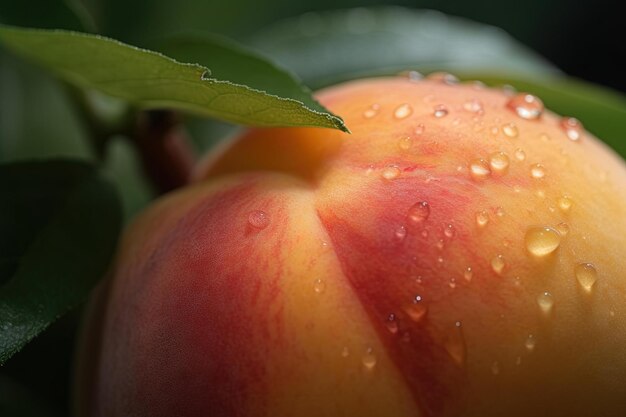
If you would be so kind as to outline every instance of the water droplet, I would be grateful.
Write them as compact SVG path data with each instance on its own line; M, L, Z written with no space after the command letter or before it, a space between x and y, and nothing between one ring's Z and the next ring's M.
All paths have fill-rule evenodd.
M370 107L363 112L363 117L367 119L371 119L377 115L380 109L380 105L378 104L372 104Z
M501 173L506 171L509 165L509 158L507 154L503 152L495 152L490 157L490 165L492 170L496 172L500 172Z
M421 321L428 311L428 307L424 303L423 298L418 294L414 299L412 303L408 305L404 308L405 313L407 314L412 321L417 322Z
M440 250L444 249L445 243L443 239L439 239L435 244L436 248Z
M475 217L477 226L481 227L481 228L486 226L488 224L489 220L489 216L487 212L488 211L482 210L475 214Z
M552 310L554 303L553 297L550 292L544 291L546 292L541 293L537 298L537 302L541 311L545 314L549 314Z
M491 371L493 375L498 375L500 372L500 366L498 362L496 361L494 361L491 366Z
M435 72L430 74L425 78L431 81L439 82L450 85L459 83L459 79L455 76L449 73L445 72Z
M400 241L404 240L407 234L406 226L402 225L397 228L396 229L394 234L395 234L396 239Z
M507 123L502 126L502 130L504 134L508 137L513 138L517 137L519 132L517 126L513 123Z
M395 179L399 176L401 172L399 168L394 165L390 165L388 166L382 170L381 174L382 178L386 179L387 180L391 180Z
M418 225L422 224L423 222L427 220L430 214L430 207L428 203L424 201L422 201L413 205L409 210L407 215L407 219L413 224Z
M545 169L542 164L533 164L531 167L531 177L537 179L541 179L545 177Z
M505 95L508 96L513 96L518 93L517 92L516 88L511 85L507 84L506 84L502 86L502 90Z
M455 235L456 232L454 227L452 224L448 224L444 226L444 234L448 239L452 239Z
M476 159L470 162L470 171L472 178L477 180L481 180L486 178L490 176L491 172L490 165L486 160L482 159Z
M344 346L342 350L341 355L343 358L347 358L349 355L349 348L346 346Z
M577 280L580 285L585 291L589 293L592 291L593 287L597 280L597 271L593 264L589 263L582 263L577 265L575 269L575 273Z
M527 351L532 352L535 348L536 344L536 340L534 336L531 334L529 334L525 341L524 345L527 350Z
M423 124L418 124L414 131L414 133L418 136L422 135L424 133L425 127Z
M395 334L398 332L398 324L395 316L392 312L387 318L385 325L390 333Z
M496 210L496 216L501 217L503 217L506 213L503 207L497 207Z
M458 366L464 366L466 359L466 345L461 322L458 320L450 330L444 343L444 347L449 355L456 364Z
M451 289L455 289L457 284L456 283L456 279L454 278L450 278L449 283L450 284L448 284Z
M369 371L373 371L377 363L377 359L371 347L368 347L364 353L362 357L362 363L364 367L365 370Z
M474 99L467 101L463 104L463 108L467 111L474 113L482 113L483 111L483 107L482 103L478 100L477 99Z
M540 227L532 227L527 230L525 237L525 244L528 251L533 255L537 257L543 257L552 253L560 246L561 236L558 231L550 227L544 226Z
M563 130L568 138L573 141L579 141L582 135L584 129L582 123L577 119L572 117L562 118L560 125Z
M544 110L544 103L537 97L527 93L520 93L510 99L506 106L510 109L516 112L519 117L530 120L539 118L542 114Z
M446 106L442 104L440 104L434 107L434 109L433 116L437 118L441 118L447 116L449 112Z
M464 279L468 282L470 282L472 280L473 276L473 272L472 268L468 266L465 270L463 276L464 274Z
M314 290L315 292L319 294L324 292L326 286L325 285L324 281L321 279L316 279L313 284Z
M561 235L562 236L566 236L569 232L570 228L568 224L563 222L557 224L555 228Z
M413 70L409 71L407 71L400 74L400 75L404 75L409 81L414 82L418 82L424 79L424 75L417 71Z
M526 159L526 155L524 151L521 149L519 148L515 150L515 158L519 161L523 161Z
M413 141L411 137L402 137L398 142L398 147L403 150L408 150L411 148Z
M405 103L397 107L394 112L394 117L397 119L403 119L409 116L412 112L412 108L409 104Z
M566 196L561 196L558 200L558 204L560 209L565 212L569 211L572 206L573 203L570 197Z
M250 212L248 216L248 223L253 227L259 229L263 229L267 227L270 223L270 219L266 212L259 210L255 210Z
M497 254L491 261L491 265L492 269L496 274L501 275L506 265L503 255Z

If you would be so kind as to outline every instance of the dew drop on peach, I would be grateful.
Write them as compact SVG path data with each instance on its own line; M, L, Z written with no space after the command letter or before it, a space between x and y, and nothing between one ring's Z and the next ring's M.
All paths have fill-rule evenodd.
M398 226L395 231L394 234L397 240L400 241L404 240L407 235L407 231L405 226L403 225L399 226Z
M380 109L380 105L378 104L372 104L370 107L363 112L363 117L367 119L371 119L377 115Z
M552 253L560 246L561 236L558 231L550 227L544 226L540 227L532 227L527 230L525 237L525 243L527 251L536 257L544 257Z
M366 371L373 371L376 366L377 362L377 359L371 347L368 347L363 354L361 359L362 363L363 366Z
M571 208L573 204L573 203L571 198L567 196L561 196L558 200L558 205L560 209L564 212L568 212Z
M446 106L442 104L438 104L440 105L435 106L433 110L433 114L435 118L442 118L448 115L449 112Z
M482 228L486 226L489 222L489 215L486 210L481 210L475 214L475 220L478 227Z
M567 117L562 119L560 124L561 128L565 133L568 138L572 141L576 142L580 140L582 133L584 129L582 123L578 119L571 117Z
M546 174L545 169L542 164L533 164L531 167L530 174L531 172L531 177L535 179L540 179L544 178Z
M415 135L419 136L423 134L425 130L425 128L424 124L418 124L414 130Z
M467 354L466 349L466 344L461 321L456 321L450 330L444 343L444 347L449 355L457 366L462 367L465 363Z
M479 113L479 114L483 112L483 106L482 104L479 100L475 99L474 99L466 101L463 105L463 107L466 111L474 113Z
M475 159L470 162L470 173L472 177L477 180L482 180L488 178L491 174L491 169L489 164L486 160L482 159Z
M255 210L250 212L248 216L248 223L253 227L259 229L263 229L267 227L270 223L270 219L266 212L259 210Z
M419 72L414 70L410 70L399 74L405 76L409 81L414 82L418 82L424 79L424 75Z
M536 300L539 307L542 313L547 314L551 313L554 305L554 301L553 297L551 293L546 291L538 295Z
M506 107L515 112L521 118L529 120L538 119L542 114L544 110L544 103L537 97L527 93L520 93L511 98L507 103Z
M448 224L444 226L444 236L449 239L451 239L455 236L456 232L456 231L453 225L452 224Z
M536 344L536 340L533 334L529 334L524 343L524 345L526 349L528 352L532 352L535 348Z
M429 204L425 201L420 201L412 206L408 211L407 218L409 222L415 225L420 225L427 220L430 214L430 208Z
M391 313L387 318L385 323L386 327L391 334L396 334L398 331L398 325L395 314Z
M496 274L501 275L504 270L506 263L504 258L502 254L498 254L490 261L492 269Z
M397 166L393 165L389 165L382 170L381 174L382 178L386 179L387 180L391 180L395 179L399 176L401 172L399 168Z
M597 271L594 265L590 263L581 263L576 266L575 271L575 275L577 280L579 284L583 290L589 293L592 291L595 284L597 280Z
M394 117L397 119L403 119L409 116L412 112L412 108L409 104L405 103L397 107L394 111Z
M319 294L323 293L324 292L326 287L325 282L321 279L316 279L313 284L313 288L316 293Z
M438 82L449 85L456 84L460 81L459 80L458 78L452 74L445 72L436 72L429 74L426 78L427 80L432 81Z
M514 123L507 123L502 126L502 130L504 134L508 137L513 138L517 137L519 133L519 131L517 127Z
M417 295L412 302L404 308L404 311L412 321L416 322L420 322L425 316L427 314L428 308L425 304L421 296Z
M465 280L465 281L469 282L472 280L473 276L473 272L472 268L468 266L464 271L463 275Z
M526 158L526 153L521 148L517 148L519 149L516 149L514 155L517 160L520 161L520 162L525 160Z
M402 150L409 150L411 147L413 142L412 138L407 136L400 139L399 139L398 143L398 147Z
M503 173L508 169L510 160L507 154L503 152L496 152L491 155L489 160L491 168L493 172Z

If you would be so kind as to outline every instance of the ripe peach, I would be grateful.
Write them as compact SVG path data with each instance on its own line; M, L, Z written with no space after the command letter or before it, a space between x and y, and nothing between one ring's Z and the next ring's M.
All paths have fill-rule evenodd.
M398 77L355 81L319 92L319 101L345 119L353 134L315 128L249 129L210 156L197 173L196 184L166 196L149 208L126 233L109 286L92 324L91 344L100 346L82 369L82 413L91 416L210 416L214 417L395 416L626 416L626 167L621 159L574 121L546 112L538 98L456 83L443 76L421 81Z

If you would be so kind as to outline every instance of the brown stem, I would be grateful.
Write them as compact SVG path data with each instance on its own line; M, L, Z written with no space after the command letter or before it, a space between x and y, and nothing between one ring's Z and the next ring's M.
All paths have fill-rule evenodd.
M189 144L189 140L178 115L172 111L160 110L143 111L139 114L135 129L131 137L144 168L145 173L159 193L164 193L185 185L189 182L195 161L195 156Z

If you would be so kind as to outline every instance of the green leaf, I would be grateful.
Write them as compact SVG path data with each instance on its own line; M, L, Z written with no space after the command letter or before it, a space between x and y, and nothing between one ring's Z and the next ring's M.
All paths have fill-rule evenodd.
M321 113L326 110L312 98L310 89L304 86L291 74L258 55L243 48L239 45L221 36L192 34L168 38L155 45L157 50L181 62L194 62L211 69L211 76L220 79L226 79L235 84L253 86L257 89L278 97L289 97L303 103L309 108Z
M93 286L105 273L114 250L121 223L120 207L115 189L87 163L64 160L42 162L25 162L0 165L0 252L2 259L0 275L0 365L59 317L84 300Z
M302 95L295 97L280 97L256 87L231 82L228 78L211 78L209 69L195 63L181 63L158 53L130 46L108 38L73 32L0 27L0 42L15 52L54 71L67 81L80 87L95 89L110 95L125 99L146 108L169 108L188 111L237 123L265 126L316 126L347 130L341 119L325 111L311 99L306 102L301 101ZM228 66L247 65L256 58L233 50L226 56L233 61ZM289 79L282 71L275 69L271 82L279 85ZM221 44L218 49L227 47Z
M547 108L561 115L575 117L581 121L585 128L605 142L626 159L626 97L619 93L603 87L568 77L554 78L540 78L528 79L498 75L473 73L471 74L463 74L462 79L477 79L493 86L508 84L519 90L533 94L541 98L544 102Z
M383 7L370 9L361 8L349 10L320 13L310 13L284 21L251 36L248 42L279 63L292 70L308 84L317 87L360 76L403 70L409 68L425 70L492 70L522 75L557 73L556 69L541 57L517 42L501 29L429 10L414 10L397 7Z

